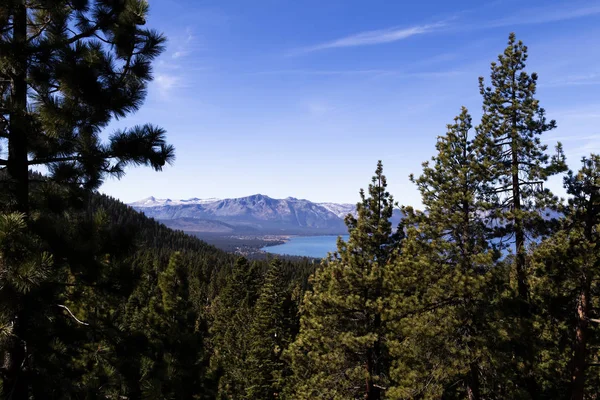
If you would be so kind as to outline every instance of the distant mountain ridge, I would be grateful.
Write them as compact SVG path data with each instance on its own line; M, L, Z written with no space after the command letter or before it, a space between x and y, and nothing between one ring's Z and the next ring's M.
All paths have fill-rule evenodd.
M129 205L135 208L155 207L159 206L172 205L182 205L205 204L220 201L220 199L216 198L198 199L200 198L192 198L185 200L158 199L157 199L152 196L129 204Z
M344 221L346 214L356 214L356 206L352 204L326 203L316 203L308 200L291 197L283 199L276 199L260 194L250 196L228 199L207 199L193 198L185 200L158 199L151 197L128 204L149 217L159 220L169 227L190 232L221 233L292 234L346 234L347 230ZM395 210L392 222L400 222L400 210Z

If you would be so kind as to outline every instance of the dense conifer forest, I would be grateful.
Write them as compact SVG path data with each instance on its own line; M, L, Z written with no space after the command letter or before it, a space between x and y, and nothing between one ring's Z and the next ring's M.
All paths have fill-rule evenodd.
M346 216L350 238L318 265L309 260L249 260L234 257L182 232L173 231L97 191L108 176L121 177L129 166L146 166L159 171L175 157L164 130L149 124L115 132L104 142L99 136L113 118L123 118L141 108L155 59L163 50L165 37L144 25L148 6L144 0L48 1L5 0L0 6L0 392L4 399L533 399L597 399L600 385L600 316L598 310L600 267L600 154L566 162L560 143L550 150L541 138L555 127L536 97L537 75L527 70L527 47L510 34L507 46L492 65L489 78L479 78L483 117L475 126L469 111L457 104L458 116L441 130L432 157L410 179L421 193L423 209L403 207L404 218L398 227L389 222L394 207L403 201L390 195L380 161L366 190L360 190L356 216ZM568 199L558 199L544 185L550 176L562 176Z

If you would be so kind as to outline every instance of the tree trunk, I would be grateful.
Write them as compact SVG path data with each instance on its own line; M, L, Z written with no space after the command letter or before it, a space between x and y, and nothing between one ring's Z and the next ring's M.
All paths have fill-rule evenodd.
M374 377L379 377L381 373L379 364L381 361L381 352L380 339L378 338L375 342L372 349L368 353L367 364L368 374L366 392L366 400L380 400L382 396L382 389L375 384ZM381 317L378 313L374 320L374 324L375 332L380 333Z
M22 0L14 6L13 15L13 51L15 55L15 62L14 69L11 74L12 80L9 129L7 170L9 177L9 184L16 203L16 209L27 214L29 210L28 201L28 186L29 180L27 158L27 84L26 80L27 68L27 9L25 4ZM26 357L26 345L24 338L26 320L22 312L17 312L13 319L13 336L6 353L6 371L4 383L4 394L7 399L14 400L28 400L28 384L24 370Z
M588 319L589 312L590 288L589 281L584 277L582 289L579 295L577 309L577 321L572 371L572 381L571 400L583 400L584 396L585 377L587 353Z
M532 341L533 336L529 303L529 289L527 280L525 246L525 235L521 216L517 215L515 221L516 269L520 327L520 344L518 344L518 356L523 360L523 373L524 383L531 399L537 399L539 396L537 384L533 369L534 358ZM517 153L513 150L513 163L517 163L513 168L512 184L513 183L514 210L518 214L521 209L520 198L520 188L518 175L518 162Z
M519 177L519 145L518 141L519 133L518 128L517 113L513 110L511 132L511 170L513 203L516 256L515 265L517 280L517 291L519 303L520 337L523 343L518 345L517 356L522 360L524 365L523 372L523 380L527 391L532 399L536 399L539 397L537 384L533 369L533 361L534 359L530 316L529 297L529 290L526 269L525 240L525 233L523 223L523 219L520 214L521 208L521 197ZM512 82L514 88L516 85L516 77L513 71ZM516 91L513 88L512 98L514 104L516 100Z
M8 152L7 169L13 194L15 198L17 210L27 214L29 210L28 202L29 188L27 138L27 84L26 80L27 74L27 8L22 0L18 5L15 6L13 24L13 49L15 56L15 63L12 75L12 91L11 95Z
M21 322L18 318L14 320L13 329L14 336L10 342L7 357L5 361L5 378L3 384L3 397L8 400L28 400L28 383L24 371L24 367L26 355L26 351L23 343L20 338L23 330L21 326Z
M519 160L517 116L513 115L511 138L511 153L512 157L511 164L512 190L513 201L514 223L516 255L516 264L517 286L519 299L521 303L521 317L525 317L528 313L528 289L527 278L525 268L526 264L525 255L525 235L522 217L520 214L521 208L521 198L519 176ZM515 96L513 92L513 101Z
M584 264L582 274L581 290L578 297L577 312L577 322L575 336L575 341L572 370L572 377L571 400L582 400L584 397L585 381L585 376L587 365L587 351L588 331L591 296L591 279L587 275L585 270L588 266ZM596 200L596 196L592 190L588 204L585 221L585 237L588 242L593 242L593 229L597 222L594 207Z
M467 386L467 390L468 400L480 400L480 388L479 377L477 367L475 364L471 364L468 378L466 388Z

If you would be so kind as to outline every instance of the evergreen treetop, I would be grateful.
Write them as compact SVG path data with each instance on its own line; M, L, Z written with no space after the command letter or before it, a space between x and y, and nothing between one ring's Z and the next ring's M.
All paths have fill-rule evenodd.
M290 398L299 399L325 398L338 399L358 398L375 399L384 399L389 377L389 359L385 342L385 329L382 314L386 301L384 289L384 273L398 244L398 238L393 234L390 221L393 211L393 200L387 189L387 183L380 160L369 188L368 196L360 190L361 201L357 205L357 217L350 215L345 218L350 235L347 243L338 237L338 251L325 260L312 278L313 289L306 292L301 308L300 331L287 352L292 365L293 375L290 379Z

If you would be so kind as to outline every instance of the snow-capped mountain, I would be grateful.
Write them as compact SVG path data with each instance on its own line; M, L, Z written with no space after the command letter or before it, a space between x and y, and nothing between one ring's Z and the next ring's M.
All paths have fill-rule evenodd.
M204 199L194 198L185 200L158 199L151 197L129 204L134 208L150 217L157 219L172 227L188 231L203 232L239 232L269 234L283 233L290 234L346 234L344 219L348 213L355 213L355 205L330 203L315 203L308 200L289 197L285 199L276 199L260 194L251 196L232 199Z
M129 205L135 208L140 208L155 207L169 205L185 205L202 204L206 204L216 202L221 199L213 198L202 199L196 198L192 198L185 200L158 199L152 196L129 204Z

